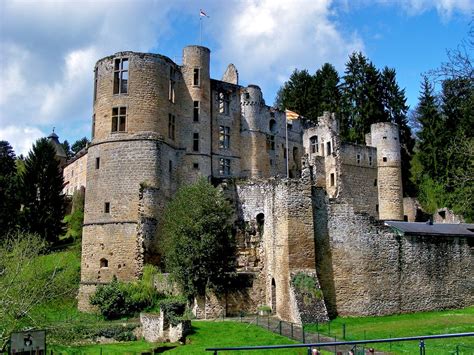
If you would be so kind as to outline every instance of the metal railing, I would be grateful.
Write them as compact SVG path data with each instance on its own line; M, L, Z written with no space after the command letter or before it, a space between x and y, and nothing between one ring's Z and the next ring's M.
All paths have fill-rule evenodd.
M297 344L276 345L260 346L229 347L207 348L204 350L206 351L212 352L217 355L219 351L239 351L265 350L286 349L307 348L309 355L313 354L313 348L331 347L335 347L343 345L353 345L353 353L357 352L357 345L388 343L410 341L419 341L419 355L425 355L425 340L461 337L470 337L474 336L474 332L468 333L457 333L453 334L431 335L395 338L379 339L365 340L329 342L319 343Z

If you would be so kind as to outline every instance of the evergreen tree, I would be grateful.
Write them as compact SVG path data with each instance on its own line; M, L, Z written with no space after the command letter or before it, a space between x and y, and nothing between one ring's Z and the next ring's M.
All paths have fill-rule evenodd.
M315 76L314 83L318 100L314 103L318 105L314 110L317 117L321 116L325 111L337 113L340 111L341 99L341 94L339 86L339 76L334 66L326 62L321 68L316 71Z
M63 143L61 143L61 144L66 154L66 159L69 160L73 155L73 154L70 147L69 142L66 140L65 139Z
M24 226L29 232L36 233L43 237L47 242L55 242L64 231L63 219L65 210L65 201L62 193L63 183L63 177L59 167L59 163L55 158L56 152L54 146L45 138L37 140L25 161L25 171L22 175L22 183L24 211Z
M77 154L80 150L84 148L90 143L87 137L83 137L75 142L71 147L71 149L73 153L73 155Z
M175 197L168 205L165 212L163 232L162 255L164 255L166 269L173 277L188 298L198 295L204 295L207 288L220 292L229 284L231 274L235 271L235 243L231 232L232 226L231 218L232 214L232 208L221 192L203 179L192 185L185 186L178 191Z
M9 142L5 141L0 141L0 239L6 235L10 231L15 228L18 220L18 215L20 206L20 202L18 196L18 180L16 171L15 154Z

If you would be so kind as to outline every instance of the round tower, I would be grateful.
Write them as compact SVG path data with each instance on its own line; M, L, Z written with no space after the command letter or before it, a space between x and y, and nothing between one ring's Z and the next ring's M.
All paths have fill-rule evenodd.
M377 178L379 209L379 219L384 220L403 220L403 198L401 168L401 157L399 135L399 130L397 125L389 122L376 123L371 125L371 134L370 132L371 145L377 148Z
M250 85L242 90L241 95L242 125L241 144L245 148L248 158L242 160L242 175L252 178L255 177L262 177L266 175L265 173L269 171L269 160L267 150L267 133L270 134L269 129L270 123L265 121L267 121L262 113L262 107L264 107L264 102L262 92L259 86L255 85Z
M181 68L183 79L185 85L189 96L184 98L182 107L184 119L188 118L180 136L181 141L186 149L183 163L185 167L185 170L191 172L187 176L183 176L183 180L190 180L194 179L193 170L186 169L193 166L198 167L199 175L204 176L211 176L211 100L216 98L211 98L210 69L210 50L205 47L195 45L191 45L183 48L183 64Z

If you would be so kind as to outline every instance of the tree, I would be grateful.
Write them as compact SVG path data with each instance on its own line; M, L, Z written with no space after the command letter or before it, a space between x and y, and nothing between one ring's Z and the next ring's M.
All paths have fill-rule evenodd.
M339 76L334 66L326 62L321 68L316 71L315 76L315 86L317 99L315 103L317 106L314 110L316 115L315 119L320 116L326 111L336 113L340 112L341 98L341 94L339 86Z
M65 139L63 143L61 143L61 144L66 154L66 159L69 160L73 155L73 154L70 147L69 142L66 140Z
M25 161L25 172L21 175L23 193L24 215L23 223L26 230L32 233L37 233L49 242L55 242L64 231L63 219L65 210L65 199L62 193L63 183L63 177L59 167L59 163L55 158L56 152L54 146L45 138L37 140Z
M162 254L164 258L166 270L171 274L182 290L184 295L189 298L199 295L204 295L207 288L220 293L231 279L235 268L235 243L231 232L232 226L231 220L232 212L231 206L219 190L218 190L203 179L194 184L181 188L166 209L164 217Z
M18 196L18 185L17 172L15 160L15 154L10 144L6 141L0 141L0 238L4 237L10 231L16 227L17 223L20 204Z
M73 153L73 155L77 154L80 150L84 148L90 143L87 137L83 137L75 142L71 147L71 149Z

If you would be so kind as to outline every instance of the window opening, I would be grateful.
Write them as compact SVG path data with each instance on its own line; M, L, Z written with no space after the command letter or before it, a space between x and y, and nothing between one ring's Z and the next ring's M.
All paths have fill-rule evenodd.
M221 158L220 161L220 169L219 171L220 175L225 176L231 175L230 174L230 159Z
M125 107L116 107L112 109L112 132L125 132L126 130L126 122L127 108Z
M359 154L356 155L356 159L358 166L361 162L361 155Z
M327 154L328 156L331 155L331 142L328 142L326 143L327 147Z
M219 146L219 148L224 149L229 149L230 145L230 128L225 126L220 126Z
M98 169L100 168L100 157L96 157L95 164L95 168Z
M258 215L257 213L256 219L258 231L260 236L263 236L264 230L264 215L263 213L259 213Z
M94 90L93 99L94 103L96 101L97 93L98 76L98 69L97 66L94 70Z
M193 133L193 151L199 151L199 133Z
M334 186L335 184L335 178L334 173L331 173L330 176L330 186Z
M128 92L128 58L115 58L114 75L114 94L123 94Z
M383 157L383 162L387 162L387 157Z
M273 119L271 119L269 123L269 129L272 134L275 134L276 133L277 125L275 120Z
M169 101L173 103L175 102L175 94L176 76L176 72L174 68L170 66L169 88Z
M108 260L104 258L100 259L100 267L103 268L107 268L108 266Z
M193 169L198 170L199 170L199 164L197 163L193 163Z
M200 69L198 68L194 68L193 75L193 85L195 86L199 86L200 84Z
M378 186L377 185L377 179L374 179L374 187Z
M175 116L171 114L169 114L168 131L168 138L172 140L175 140Z
M94 138L95 134L95 124L96 118L94 113L92 116L92 130L91 135L92 139Z
M172 173L173 165L172 161L170 159L169 162L169 174L171 174Z
M270 134L271 135L267 135L267 142L266 140L267 146L267 150L275 150L275 136Z
M104 207L104 213L110 213L110 202L105 202Z
M195 122L199 122L200 108L200 101L194 101L193 117L193 121Z
M368 159L369 157L369 166L372 166L373 160L372 156L369 155Z
M318 152L318 136L312 136L310 139L310 152L313 153L313 154Z
M230 97L228 93L223 92L219 92L218 95L218 106L219 112L220 114L229 115L229 109Z

